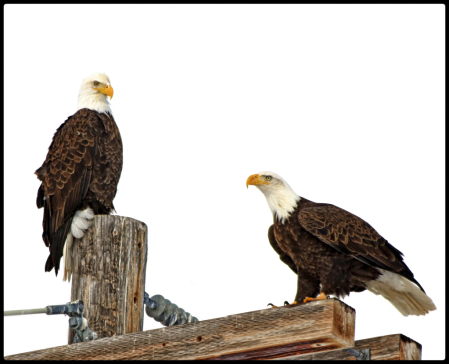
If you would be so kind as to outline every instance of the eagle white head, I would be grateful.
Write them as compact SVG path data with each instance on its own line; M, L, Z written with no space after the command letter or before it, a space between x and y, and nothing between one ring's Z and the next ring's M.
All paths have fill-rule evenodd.
M246 183L247 187L250 185L255 185L265 196L269 206L274 216L283 223L290 215L297 206L297 204L300 198L293 190L284 179L275 173L267 171L249 176Z
M102 113L108 112L111 113L110 105L107 99L108 95L112 100L113 94L113 89L110 83L109 77L105 74L101 73L95 73L85 78L82 82L79 93L77 111L83 108L87 108Z

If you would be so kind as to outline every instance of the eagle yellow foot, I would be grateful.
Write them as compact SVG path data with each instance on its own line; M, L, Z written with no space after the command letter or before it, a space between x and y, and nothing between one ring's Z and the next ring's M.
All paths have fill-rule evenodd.
M303 302L306 303L310 301L320 300L328 298L327 297L327 295L323 292L321 292L316 298L306 297L305 298Z

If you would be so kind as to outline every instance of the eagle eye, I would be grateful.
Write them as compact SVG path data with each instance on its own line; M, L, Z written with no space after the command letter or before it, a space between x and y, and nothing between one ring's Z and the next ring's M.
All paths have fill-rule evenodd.
M101 83L97 81L94 81L93 85L94 83L94 86L97 86Z
M270 181L272 178L272 176L266 176L266 180Z

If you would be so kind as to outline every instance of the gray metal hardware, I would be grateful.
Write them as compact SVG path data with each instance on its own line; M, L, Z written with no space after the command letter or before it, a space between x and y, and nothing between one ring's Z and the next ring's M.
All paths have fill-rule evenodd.
M355 360L371 360L370 357L370 349L362 349L360 350L352 348L350 349L343 349L343 351L347 352L352 355L357 359Z
M181 325L185 323L198 322L199 320L170 301L166 299L161 295L155 295L150 298L148 294L145 291L144 301L146 314L151 317L165 326Z
M89 328L88 321L83 317L84 309L84 303L80 300L78 300L67 304L69 311L67 314L70 316L69 322L69 326L76 331L73 339L73 343L84 342L91 341L97 339L98 335Z
M80 300L76 301L70 302L64 305L60 305L46 306L46 308L4 311L4 316L24 315L33 314L39 314L44 313L48 315L64 314L69 316L69 326L76 331L73 342L76 343L94 340L99 336L88 327L88 321L83 317L84 309L84 303Z

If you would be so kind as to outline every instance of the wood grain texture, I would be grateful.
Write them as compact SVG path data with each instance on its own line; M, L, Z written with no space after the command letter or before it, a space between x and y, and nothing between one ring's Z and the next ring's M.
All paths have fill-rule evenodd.
M396 334L394 335L390 335L360 340L355 341L355 349L365 349L370 348L371 352L371 360L421 360L421 355L422 349L421 344L401 334ZM325 352L298 356L297 355L282 359L293 360L357 360L352 355L343 351L335 351L331 352Z
M13 360L63 360L67 359L86 360L96 359L103 360L129 360L134 359L153 360L176 359L261 359L284 358L292 355L342 349L354 346L355 310L336 299L327 299L300 305L266 309L181 325L100 339L90 342L69 345L9 356L4 359Z
M90 328L101 338L143 331L145 279L147 255L147 226L143 223L132 218L114 215L96 215L90 228L83 238L74 243L74 270L72 280L71 301L81 299L86 307L84 317L88 320ZM73 342L74 331L69 329L69 344Z

